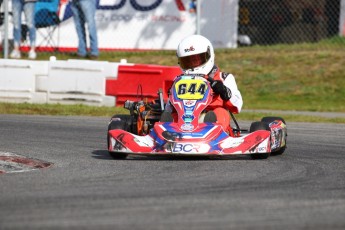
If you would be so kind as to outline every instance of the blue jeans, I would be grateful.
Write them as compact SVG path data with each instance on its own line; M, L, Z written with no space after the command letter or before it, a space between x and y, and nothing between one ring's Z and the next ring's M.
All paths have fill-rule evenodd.
M90 42L90 54L94 56L98 56L99 54L98 45L97 32L95 20L96 4L96 0L72 0L71 8L73 15L75 26L78 37L79 42L78 43L78 56L87 56L86 33L86 24L88 25L88 29Z
M29 32L30 45L31 47L35 47L36 37L36 31L34 19L35 9L35 2L24 2L24 0L12 0L12 5L13 23L14 27L13 30L14 44L19 47L21 42L22 36L21 32L22 18L22 12L24 9L25 20L26 18L26 24L28 28Z

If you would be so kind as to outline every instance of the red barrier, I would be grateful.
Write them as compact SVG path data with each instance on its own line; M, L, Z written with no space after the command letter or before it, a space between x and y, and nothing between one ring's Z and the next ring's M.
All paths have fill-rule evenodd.
M158 91L160 87L163 92L163 96L165 103L168 98L168 91L171 86L173 82L174 78L182 73L179 67L172 67L153 65L143 65L139 64L137 65L119 65L117 79L106 79L106 95L112 96L116 97L116 106L122 106L126 100L130 100L137 101L143 99L153 100L158 98Z

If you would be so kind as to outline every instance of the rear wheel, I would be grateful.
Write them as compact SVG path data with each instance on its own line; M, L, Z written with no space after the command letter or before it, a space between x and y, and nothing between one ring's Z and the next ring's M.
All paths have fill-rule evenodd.
M264 117L260 120L263 122L265 122L269 124L274 121L277 120L281 120L286 126L286 124L285 120L281 117ZM272 152L272 155L279 155L283 154L286 148L286 144L285 142L285 144L285 146L282 147L276 151ZM284 140L286 141L287 132L286 134L285 132L285 137L282 137L286 139Z
M113 129L122 129L129 132L132 132L133 119L131 115L121 114L120 115L116 115L112 116L112 117L109 123L108 127L108 131ZM122 125L119 125L120 123ZM121 127L119 128L118 126L119 126Z
M263 122L271 123L272 122L276 120L280 120L285 124L286 124L285 120L281 117L264 117L260 120Z
M132 119L130 115L114 115L111 120L108 126L108 131L111 130L119 129L131 132L131 127ZM128 154L123 153L113 152L108 151L110 156L115 159L124 159L126 158ZM107 147L109 147L109 138L110 138L109 134L107 134Z
M264 122L256 121L258 122L253 122L250 127L250 133L255 132L253 131L264 130L270 131L270 127L269 127L268 123ZM252 159L267 159L270 155L270 153L258 153L256 154L252 154L250 155Z

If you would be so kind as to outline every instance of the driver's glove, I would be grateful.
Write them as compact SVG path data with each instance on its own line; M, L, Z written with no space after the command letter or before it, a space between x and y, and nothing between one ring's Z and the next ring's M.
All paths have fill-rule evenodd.
M221 98L226 101L230 99L232 95L232 93L230 89L225 86L222 82L223 81L216 80L212 82L211 85L212 88L215 93L220 95Z

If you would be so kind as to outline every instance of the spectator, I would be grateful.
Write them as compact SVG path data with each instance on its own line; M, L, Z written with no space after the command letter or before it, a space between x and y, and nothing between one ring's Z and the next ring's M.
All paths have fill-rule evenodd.
M197 0L191 0L189 4L189 12L192 13L196 13L197 8L196 1Z
M73 15L76 30L78 37L78 48L77 55L80 57L86 57L88 54L87 50L86 35L86 23L88 28L90 43L90 59L97 59L99 54L98 45L97 32L95 20L96 4L96 0L72 0L71 8Z
M36 59L35 45L36 39L36 31L34 18L35 10L35 4L37 0L12 0L12 5L13 23L14 27L13 31L14 41L14 48L11 53L9 57L17 59L21 58L20 48L20 44L22 39L22 11L24 11L26 22L29 32L30 46L30 50L28 54L29 59Z

